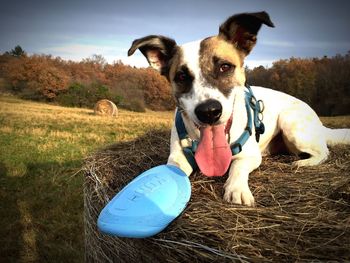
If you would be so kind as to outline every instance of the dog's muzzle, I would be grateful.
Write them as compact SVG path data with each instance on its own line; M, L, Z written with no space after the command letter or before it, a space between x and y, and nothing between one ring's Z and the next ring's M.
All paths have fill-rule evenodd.
M222 114L222 106L220 102L216 100L212 99L210 99L198 105L195 109L195 114L199 121L205 124L207 124L211 125L217 122L221 116Z

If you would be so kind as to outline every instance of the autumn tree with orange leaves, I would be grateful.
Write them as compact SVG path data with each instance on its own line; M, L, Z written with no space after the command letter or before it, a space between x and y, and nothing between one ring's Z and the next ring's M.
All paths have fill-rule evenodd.
M32 98L44 97L51 101L62 91L68 87L70 79L68 74L62 69L55 66L54 61L50 56L34 55L32 56L23 56L10 59L3 67L3 69L6 73L5 75L15 92L20 93L25 97Z

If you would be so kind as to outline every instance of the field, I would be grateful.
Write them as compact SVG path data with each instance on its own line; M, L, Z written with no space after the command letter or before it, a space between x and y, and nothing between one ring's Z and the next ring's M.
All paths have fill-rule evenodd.
M84 158L95 151L107 145L117 142L130 142L155 130L169 130L172 119L172 112L156 112L136 113L120 110L118 119L98 117L94 115L91 109L67 108L25 101L9 96L1 95L0 100L0 197L1 201L0 220L0 253L2 262L84 262L83 197L83 175L81 169ZM350 126L349 116L348 117L323 118L324 122L332 126Z
M83 262L84 250L83 209L83 179L80 171L84 157L101 147L112 143L132 140L153 129L169 129L173 113L168 112L160 113L151 112L143 113L135 113L121 110L117 119L94 116L91 109L67 108L25 101L7 96L0 96L0 198L1 202L0 219L0 248L1 262Z

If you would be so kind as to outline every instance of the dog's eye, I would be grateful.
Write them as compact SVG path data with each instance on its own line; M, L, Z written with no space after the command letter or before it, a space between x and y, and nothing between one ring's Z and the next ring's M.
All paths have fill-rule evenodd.
M187 74L184 72L178 72L176 75L175 80L180 82L184 82L185 81L189 78L188 74Z
M221 73L227 72L231 70L234 66L232 64L226 63L222 63L224 64L221 64L219 69Z

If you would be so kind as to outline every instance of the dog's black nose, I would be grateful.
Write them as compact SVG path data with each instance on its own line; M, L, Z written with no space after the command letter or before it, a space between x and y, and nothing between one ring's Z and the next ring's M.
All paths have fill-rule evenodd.
M222 113L222 106L220 102L216 100L212 99L210 99L198 105L195 109L195 113L199 121L206 124L213 124L218 121Z

